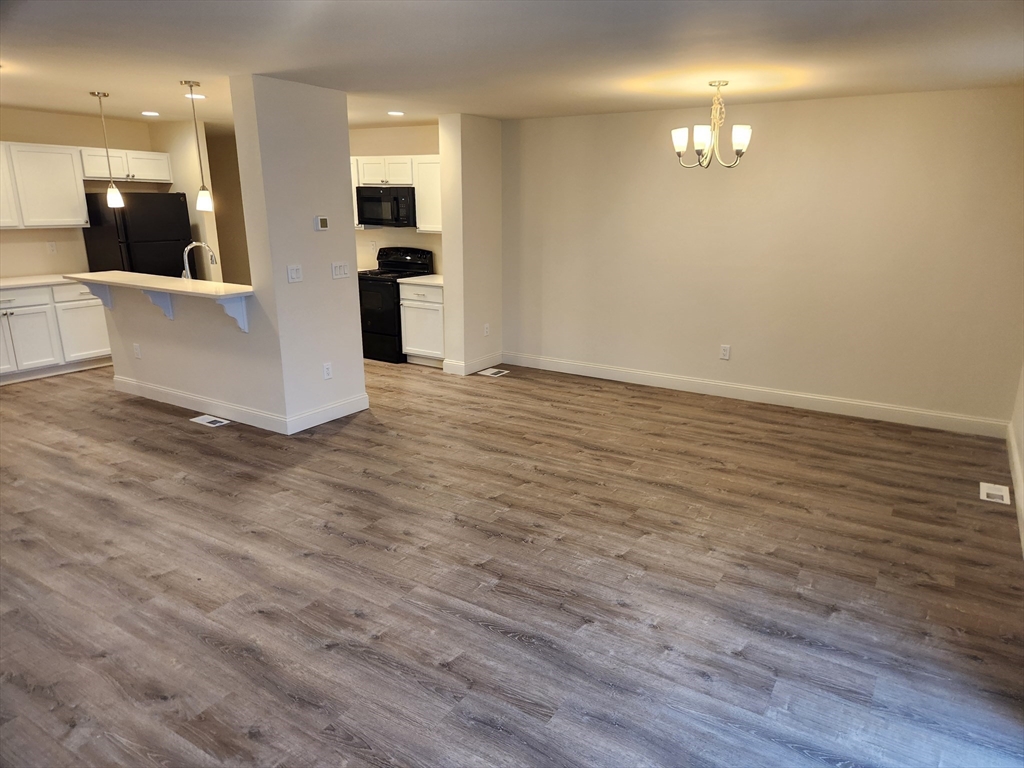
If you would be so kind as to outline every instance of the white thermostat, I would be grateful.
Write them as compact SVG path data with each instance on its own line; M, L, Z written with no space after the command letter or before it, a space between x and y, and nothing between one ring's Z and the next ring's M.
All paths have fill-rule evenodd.
M315 231L323 231L328 230L329 226L328 217L324 216L316 216L315 219Z

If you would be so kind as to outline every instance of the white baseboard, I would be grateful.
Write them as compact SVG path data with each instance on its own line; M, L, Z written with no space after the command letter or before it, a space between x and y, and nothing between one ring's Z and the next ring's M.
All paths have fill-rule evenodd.
M805 409L963 433L1005 438L1007 431L1007 421L874 402L796 392L690 377L519 353L505 352L501 359L509 364L618 381Z
M1024 553L1024 447L1018 444L1017 437L1011 423L1007 428L1006 434L1015 503L1018 520L1018 528L1021 539L1022 553Z
M364 393L315 409L298 414L287 418L285 434L291 435L310 428L369 408L368 394Z
M443 372L458 375L469 375L481 370L498 365L504 360L504 354L500 352L496 352L489 355L466 362L448 359L444 359L443 366Z
M171 388L114 375L114 386L117 391L166 403L282 434L289 435L367 408L369 399L365 393L319 408L288 417L282 415L204 397Z
M55 376L112 365L111 357L105 357L67 363L59 365L0 375L0 386L26 381Z

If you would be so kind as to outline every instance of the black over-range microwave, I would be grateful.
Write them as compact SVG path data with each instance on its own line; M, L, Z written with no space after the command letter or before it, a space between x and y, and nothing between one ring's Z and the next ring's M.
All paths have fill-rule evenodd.
M359 225L367 226L416 227L415 191L413 187L391 186L357 186L356 196Z

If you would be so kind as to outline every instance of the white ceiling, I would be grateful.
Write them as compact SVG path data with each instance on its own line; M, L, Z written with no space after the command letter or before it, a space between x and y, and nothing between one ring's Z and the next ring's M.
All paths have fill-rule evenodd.
M97 108L88 90L109 91L108 115L140 119L142 109L160 111L162 120L191 117L180 79L200 80L207 99L197 104L201 119L231 123L229 75L259 73L348 91L353 126L433 122L440 113L461 112L503 118L634 111L710 104L709 79L729 79L725 101L732 103L1019 84L1024 80L1024 0L708 0L198 0L4 0L0 5L0 104L92 115ZM389 108L406 111L406 118L387 118Z

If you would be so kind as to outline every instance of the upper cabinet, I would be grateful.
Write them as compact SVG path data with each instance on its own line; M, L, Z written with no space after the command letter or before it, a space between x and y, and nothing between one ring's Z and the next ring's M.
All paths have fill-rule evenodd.
M107 155L104 148L81 148L81 154L85 179L106 180L112 175L116 182L121 180L172 183L170 156L166 153L132 150L110 149L110 167L108 172Z
M15 228L21 226L21 220L17 202L12 169L11 171L9 150L6 143L0 143L0 228Z
M440 159L439 155L412 156L413 180L415 190L417 221L417 232L441 233L441 188Z
M32 144L10 143L7 148L10 154L14 190L21 216L21 225L25 227L41 227L88 226L88 220L80 150L76 147ZM5 206L5 217L10 210Z
M380 184L409 186L413 185L412 163L414 159L410 156L391 156L387 157L357 157L359 185L375 185Z

